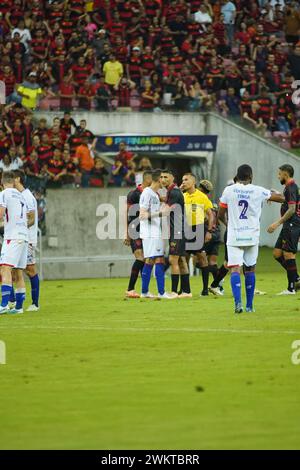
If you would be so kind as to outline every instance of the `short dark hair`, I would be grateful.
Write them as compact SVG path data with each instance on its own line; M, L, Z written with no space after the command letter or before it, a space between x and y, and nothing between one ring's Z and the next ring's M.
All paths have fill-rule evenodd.
M196 182L196 178L195 174L194 174L191 172L187 172L186 174L185 172L183 176L192 176L195 180Z
M295 176L294 175L294 168L292 166L288 164L285 164L281 166L280 165L279 170L289 173L287 174L291 177Z
M237 180L242 181L246 181L251 179L253 175L252 169L249 165L245 164L244 164L237 168Z
M162 170L160 169L156 169L152 171L152 179L154 182L158 182L161 176Z
M15 178L19 178L20 180L20 184L21 182L22 186L25 186L25 181L26 177L24 171L23 171L19 169L18 169L14 171Z
M15 175L13 171L2 172L2 184L7 183L14 183L15 177Z
M152 170L147 170L143 172L143 181L145 181L146 177L151 176L152 176L152 172L153 174Z
M164 169L160 172L163 173L169 174L175 177L174 171L170 169Z

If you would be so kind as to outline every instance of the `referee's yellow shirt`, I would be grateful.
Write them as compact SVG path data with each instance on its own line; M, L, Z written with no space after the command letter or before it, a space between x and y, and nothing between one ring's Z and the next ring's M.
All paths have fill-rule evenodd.
M188 225L194 226L199 224L203 224L205 220L205 216L208 209L212 209L213 205L209 198L204 193L197 189L191 194L187 192L184 193L185 211Z

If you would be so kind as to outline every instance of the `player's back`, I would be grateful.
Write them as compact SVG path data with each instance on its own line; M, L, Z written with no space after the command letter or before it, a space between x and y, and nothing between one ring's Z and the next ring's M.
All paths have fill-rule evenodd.
M151 214L159 212L160 208L160 200L158 194L150 187L146 187L143 191L140 198L140 209L145 209ZM153 217L149 220L140 220L140 230L141 238L147 238L151 237L156 238L161 235L161 223L159 217Z
M27 205L25 200L21 193L17 190L13 188L8 188L3 190L0 194L0 206L5 207L4 224L4 240L23 240L28 241L27 213Z
M236 184L226 187L221 198L220 205L228 209L228 239L227 244L234 246L248 246L257 244L259 240L260 230L260 220L262 208L262 204L265 200L269 199L271 195L270 191L258 185L237 183Z
M30 244L35 245L37 244L38 224L38 212L37 203L36 199L30 190L27 188L21 193L26 202L28 212L34 212L34 214L35 220L33 225L28 228L28 240Z

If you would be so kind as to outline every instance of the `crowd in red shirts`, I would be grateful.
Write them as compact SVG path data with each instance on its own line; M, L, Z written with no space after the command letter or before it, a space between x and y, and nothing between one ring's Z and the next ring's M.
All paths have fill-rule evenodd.
M65 112L63 117L54 117L51 124L44 118L34 119L32 113L20 104L13 103L2 108L2 118L0 122L0 172L21 169L26 173L26 186L36 192L44 195L46 188L94 187L99 189L108 186L120 187L125 186L136 186L143 171L152 167L148 158L137 159L138 155L128 151L124 142L119 143L119 152L115 154L114 159L108 158L105 162L96 149L97 139L91 131L87 129L87 122L83 119L76 123L69 112Z
M111 111L117 108L131 108L145 112L217 110L226 117L239 119L262 135L287 136L288 145L300 148L300 97L292 86L300 77L300 1L274 0L106 0L0 0L0 79L6 84L6 104L20 103L26 107L26 97L18 92L18 85L26 83L29 75L36 77L36 83L29 82L29 88L40 87L42 91L37 102L31 108L71 110L75 108ZM25 152L29 145L28 123L21 121L8 123L14 127L17 141L24 137ZM7 136L6 127L2 126L1 143Z

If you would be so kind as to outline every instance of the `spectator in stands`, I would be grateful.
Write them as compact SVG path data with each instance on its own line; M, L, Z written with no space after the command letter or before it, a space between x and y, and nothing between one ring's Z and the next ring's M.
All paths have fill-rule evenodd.
M152 88L151 81L149 80L145 80L144 88L142 89L141 96L141 111L147 112L151 111L158 106L160 97L157 91Z
M111 94L109 87L105 82L104 80L104 76L101 75L99 80L98 87L96 93L95 99L96 103L96 109L99 111L109 111L110 108Z
M136 186L136 166L135 162L131 160L127 164L127 172L124 179L128 187L129 186Z
M291 72L295 79L299 80L300 78L300 40L296 45L294 51L289 55L288 59ZM299 30L297 31L300 31L300 11L298 12L299 18Z
M5 154L0 162L0 171L3 172L12 171L11 159L9 155L10 154Z
M152 170L152 165L150 159L147 157L143 157L140 161L138 165L137 171L142 172L148 170Z
M232 46L234 36L235 32L236 7L234 3L229 0L224 0L223 5L221 9L222 15L224 15L224 22L229 43L230 46Z
M260 106L256 100L251 103L251 107L249 112L245 112L243 116L244 120L252 126L260 135L264 136L267 128L267 124L263 121L262 115L260 111Z
M104 186L104 177L108 175L108 172L104 165L103 161L100 157L96 157L94 161L94 165L92 169L91 170L89 184L90 182L90 187L98 187L103 188Z
M182 80L178 80L176 84L176 88L175 93L173 97L174 104L174 108L175 110L184 111L188 109L189 101L189 96L188 91L186 85Z
M126 166L119 160L117 160L113 166L112 169L112 178L111 183L113 186L120 187L124 185L125 183L125 177L128 171L127 166Z
M74 187L79 175L79 170L78 166L72 158L70 154L70 150L64 149L62 155L63 164L63 168L65 172L61 177L62 188L63 187L65 188L70 187ZM81 176L80 174L80 178L81 180Z
M119 151L115 158L115 164L117 161L121 161L124 166L127 166L127 162L136 158L138 154L134 154L134 153L127 150L126 143L124 142L120 142L119 147Z
M103 71L105 79L105 83L110 86L111 91L113 91L113 89L119 82L123 74L123 65L118 61L117 60L115 55L111 54L109 58L109 61L105 62L103 67Z
M8 151L8 154L10 158L11 162L11 170L17 170L22 168L24 164L24 163L20 157L18 156L16 147L11 145Z
M212 23L213 12L211 6L208 2L207 0L204 0L204 4L200 5L199 9L194 15L194 20L198 23L205 26L211 23Z
M31 110L35 110L37 108L38 102L39 97L43 95L43 91L41 87L36 82L37 75L35 72L31 72L28 76L27 82L26 80L17 88L17 92L21 99L21 104L26 108Z
M291 147L294 148L300 148L300 120L298 120L297 123L296 127L292 130L291 135Z
M94 166L94 160L89 149L88 144L89 140L87 136L82 136L81 139L82 143L77 148L75 153L75 157L79 163L79 168L82 175L82 186L88 188L91 171Z
M77 98L79 99L78 105L80 109L90 110L92 105L92 102L95 96L95 94L93 86L86 80L83 84L84 85L80 86L77 94Z
M77 126L74 120L71 116L70 112L66 111L64 114L63 118L60 119L60 129L62 129L69 137L72 133L72 130L76 130Z
M131 80L125 77L122 77L119 82L115 85L114 90L116 91L117 101L117 107L130 107L130 104L131 92L136 86L136 84Z
M58 91L58 95L60 98L60 108L63 110L67 111L71 111L73 107L73 100L76 96L75 88L73 84L72 83L72 77L69 75L64 75L62 83L60 83Z
M53 156L54 157L49 160L46 168L46 172L48 176L47 187L52 188L58 188L62 186L62 178L64 174L65 176L66 170L64 167L64 164L62 160L61 154L61 150L57 148L55 148L53 152Z
M285 11L284 24L284 30L286 35L286 39L287 43L290 43L294 45L299 41L300 35L299 37L300 25L300 14L299 9L296 8L296 5L294 1L292 4L290 4L286 5Z

